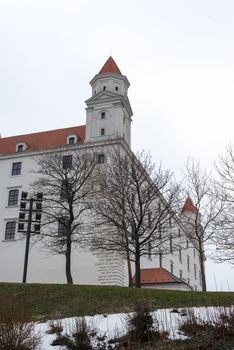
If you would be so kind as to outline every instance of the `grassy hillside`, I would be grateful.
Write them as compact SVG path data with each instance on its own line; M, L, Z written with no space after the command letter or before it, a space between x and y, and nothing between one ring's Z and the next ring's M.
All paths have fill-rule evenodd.
M223 305L234 305L234 292L189 292L141 289L132 289L124 287L102 286L55 285L43 284L30 284L0 283L0 310L4 305L22 304L32 309L33 319L38 320L45 320L72 316L101 314L106 313L128 312L133 310L136 301L143 299L148 299L152 309L163 308L194 306Z

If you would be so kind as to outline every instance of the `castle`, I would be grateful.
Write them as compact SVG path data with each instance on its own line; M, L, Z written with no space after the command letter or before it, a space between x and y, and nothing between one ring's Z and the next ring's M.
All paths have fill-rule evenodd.
M121 72L114 60L110 57L99 72L91 81L92 95L86 102L86 125L16 136L0 138L0 269L0 282L22 282L25 247L25 241L18 232L19 205L22 191L28 191L30 184L35 178L35 170L37 166L35 159L42 153L65 149L67 153L79 150L85 151L91 148L97 150L99 161L104 162L105 149L115 144L119 147L131 148L131 123L133 114L128 97L129 80ZM198 254L191 241L185 248L166 255L143 257L141 263L141 279L143 287L190 290L201 290L200 268ZM125 259L117 254L98 254L81 248L72 251L72 271L74 283L83 284L103 285L103 284L128 286L127 268ZM64 264L64 258L59 255L53 255L44 251L39 243L30 245L27 282L44 283L65 283ZM184 219L175 221L179 237L182 233L186 238L186 219L191 220L196 210L189 197L182 210Z

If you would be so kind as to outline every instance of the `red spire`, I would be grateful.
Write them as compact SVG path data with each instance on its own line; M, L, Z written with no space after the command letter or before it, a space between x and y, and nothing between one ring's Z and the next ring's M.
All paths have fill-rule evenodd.
M183 213L184 212L189 211L187 212L197 213L197 209L194 205L190 197L187 197L187 198L181 212Z
M122 74L113 58L110 56L100 71L99 74L112 73L114 73L122 75Z

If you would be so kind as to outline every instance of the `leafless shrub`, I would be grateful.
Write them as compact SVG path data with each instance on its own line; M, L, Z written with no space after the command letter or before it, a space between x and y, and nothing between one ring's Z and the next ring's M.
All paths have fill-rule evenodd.
M158 320L153 317L150 311L150 306L148 300L143 300L145 301L138 302L135 307L135 311L132 315L128 315L126 319L127 331L127 335L109 341L109 344L116 344L114 349L128 349L130 350L138 348L138 346L149 346L160 341L165 341L168 337L168 333L159 329L159 324Z
M75 322L71 328L67 330L69 331L65 334L60 333L59 335L57 332L57 338L53 341L51 345L54 346L58 345L62 346L66 346L66 349L73 350L94 350L92 349L101 350L105 350L106 348L105 336L101 336L97 334L97 330L86 322L86 320L83 316L82 318L75 318Z
M234 343L234 308L222 308L212 312L207 310L206 316L205 318L195 315L194 310L190 309L188 311L188 315L185 321L181 324L180 329L185 335L189 336L191 340L195 343L199 345L201 350L210 349L218 349L222 350L227 349L233 349Z
M18 305L10 306L6 306L1 310L0 315L0 350L30 350L38 348L40 344L41 340L40 336L35 334L34 331L35 326L33 322L30 322L30 316L29 312L22 307Z

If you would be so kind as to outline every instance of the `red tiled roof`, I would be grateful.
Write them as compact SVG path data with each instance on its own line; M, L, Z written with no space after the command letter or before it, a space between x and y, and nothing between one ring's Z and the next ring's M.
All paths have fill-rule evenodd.
M112 73L121 74L122 76L122 74L113 58L110 56L103 66L99 73L99 74Z
M67 136L73 134L78 135L79 139L78 143L84 143L85 135L85 125L81 125L83 126L78 126L60 129L47 131L15 136L3 138L0 138L0 155L8 154L16 152L16 144L20 142L25 142L28 147L26 151L41 151L41 150L57 148L65 146L67 143Z
M177 282L182 283L182 281L178 278L165 269L163 268L143 268L145 269L141 269L141 284L149 284L168 283L172 283ZM133 284L135 284L135 275L133 279Z
M184 212L188 212L186 211L190 212L197 213L197 209L194 205L190 197L189 196L186 200L181 212L183 213Z

